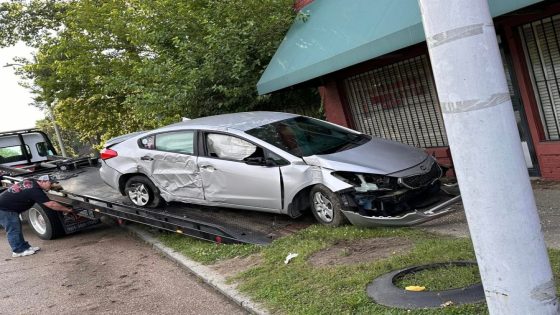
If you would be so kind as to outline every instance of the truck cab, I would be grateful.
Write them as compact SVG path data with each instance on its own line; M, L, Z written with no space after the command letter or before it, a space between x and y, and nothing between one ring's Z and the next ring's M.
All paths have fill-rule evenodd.
M25 169L30 171L34 171L36 167L40 167L40 162L48 162L48 156L56 155L56 152L48 136L42 131L35 129L26 129L13 131L0 132L0 166Z

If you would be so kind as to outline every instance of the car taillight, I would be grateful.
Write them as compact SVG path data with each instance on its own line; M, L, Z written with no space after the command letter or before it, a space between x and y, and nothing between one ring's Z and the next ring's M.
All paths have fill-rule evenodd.
M118 155L118 153L116 151L106 148L100 152L100 158L103 160L105 160L119 156Z

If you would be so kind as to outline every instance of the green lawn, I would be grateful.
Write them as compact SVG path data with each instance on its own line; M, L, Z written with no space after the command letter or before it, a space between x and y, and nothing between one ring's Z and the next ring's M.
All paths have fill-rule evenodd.
M410 311L384 307L373 303L366 294L365 287L375 278L390 271L414 265L455 260L474 260L474 255L470 239L446 237L427 233L416 229L404 228L387 228L363 229L351 226L333 229L315 225L290 236L278 240L267 246L241 245L218 245L171 234L162 235L161 239L164 243L197 261L208 264L234 257L241 257L256 253L262 256L262 264L236 276L234 280L240 283L239 290L247 294L273 311L289 314L487 314L486 304L447 307L443 309L416 310ZM307 261L313 254L338 242L381 237L403 237L409 239L414 245L412 249L379 261L323 267L314 267ZM425 272L417 274L413 278L417 285L423 285L432 290L476 282L478 275L476 268L459 268L461 271L451 269L443 273L433 272ZM551 249L550 254L556 279L560 279L560 251ZM288 253L300 254L286 265L284 260Z

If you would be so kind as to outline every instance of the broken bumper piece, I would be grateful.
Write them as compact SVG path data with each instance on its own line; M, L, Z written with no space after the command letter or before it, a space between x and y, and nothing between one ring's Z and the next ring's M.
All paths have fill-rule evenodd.
M398 216L365 216L353 211L342 211L347 218L353 225L365 227L388 226L411 226L420 224L449 214L457 210L458 209L451 206L461 201L461 196L453 196L427 208L414 210L415 211L408 212Z

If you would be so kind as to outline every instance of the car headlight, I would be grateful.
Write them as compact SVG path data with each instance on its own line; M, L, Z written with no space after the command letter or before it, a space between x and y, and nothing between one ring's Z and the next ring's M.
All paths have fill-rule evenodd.
M398 184L398 178L382 175L364 173L342 172L333 172L332 175L337 178L349 184L353 185L358 192L377 191L382 191L393 190Z

